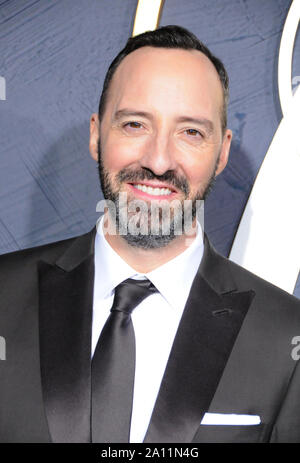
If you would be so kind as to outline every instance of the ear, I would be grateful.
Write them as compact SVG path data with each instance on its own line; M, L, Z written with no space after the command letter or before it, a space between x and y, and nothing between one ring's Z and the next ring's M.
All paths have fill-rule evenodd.
M97 113L93 113L91 116L90 121L90 136L89 147L90 153L92 157L95 161L98 161L98 151L99 129L99 118Z
M223 170L226 166L228 161L230 148L232 137L232 131L228 129L227 129L223 137L222 145L221 149L221 153L220 153L218 166L216 171L216 175L219 175Z

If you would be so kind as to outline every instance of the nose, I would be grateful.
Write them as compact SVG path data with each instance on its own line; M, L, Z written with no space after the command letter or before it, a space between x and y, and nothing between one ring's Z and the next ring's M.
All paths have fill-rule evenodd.
M175 151L171 141L169 137L165 134L157 134L153 135L144 148L144 154L140 162L141 162L142 167L149 169L155 174L159 176L171 170L175 170L177 165L175 157Z

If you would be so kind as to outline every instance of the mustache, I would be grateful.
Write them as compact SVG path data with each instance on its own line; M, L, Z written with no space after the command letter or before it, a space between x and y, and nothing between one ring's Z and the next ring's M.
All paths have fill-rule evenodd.
M184 177L180 177L175 174L174 171L170 170L161 175L157 175L148 168L143 168L139 170L135 170L124 168L118 173L116 177L118 182L127 182L138 183L138 181L151 180L158 180L162 182L167 182L171 186L181 191L186 195L188 195L190 190L188 183Z

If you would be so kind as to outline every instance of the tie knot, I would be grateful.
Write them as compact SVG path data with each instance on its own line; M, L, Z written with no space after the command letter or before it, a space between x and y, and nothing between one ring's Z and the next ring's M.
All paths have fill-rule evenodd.
M118 285L115 289L114 301L112 306L111 311L120 311L129 314L131 314L135 307L136 307L147 297L151 294L158 292L156 288L148 279L140 280L131 279L129 278Z

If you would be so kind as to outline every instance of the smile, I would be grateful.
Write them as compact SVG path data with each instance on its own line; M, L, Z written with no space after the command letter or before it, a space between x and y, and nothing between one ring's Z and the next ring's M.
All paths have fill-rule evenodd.
M153 196L167 196L171 194L173 192L168 188L161 188L155 187L155 188L141 184L133 184L133 187L143 192Z

